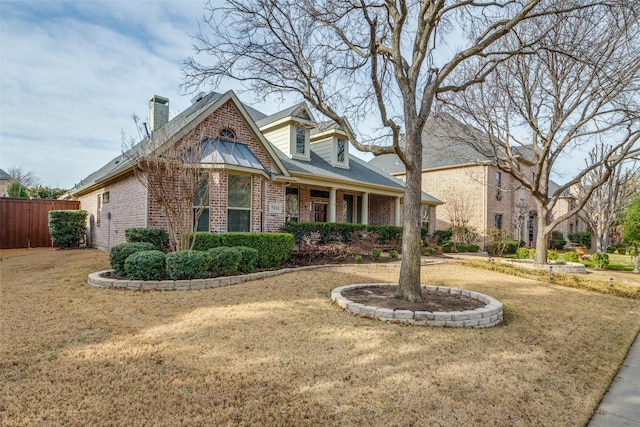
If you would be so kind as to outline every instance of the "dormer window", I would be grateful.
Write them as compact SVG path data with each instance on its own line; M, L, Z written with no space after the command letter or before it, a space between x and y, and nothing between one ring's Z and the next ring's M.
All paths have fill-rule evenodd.
M336 158L338 163L344 163L345 159L345 140L341 138L338 138L337 141Z
M297 154L303 155L305 154L306 144L306 131L305 129L300 127L296 127L296 131L295 152Z
M225 128L220 131L220 139L229 140L234 140L236 139L236 135L235 134L232 130L228 128Z

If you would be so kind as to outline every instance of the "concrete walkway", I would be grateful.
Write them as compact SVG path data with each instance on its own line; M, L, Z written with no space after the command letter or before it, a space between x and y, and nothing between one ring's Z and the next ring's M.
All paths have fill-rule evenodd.
M595 413L587 427L640 427L640 335L638 335L628 354Z

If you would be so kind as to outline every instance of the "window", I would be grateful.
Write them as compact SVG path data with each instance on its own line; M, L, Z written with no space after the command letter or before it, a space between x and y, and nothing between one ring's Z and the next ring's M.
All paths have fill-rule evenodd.
M223 139L229 139L234 140L236 139L236 135L235 134L231 129L225 128L220 131L220 138Z
M96 226L100 226L100 221L102 205L102 195L99 194L97 197L96 217Z
M427 234L429 231L429 225L430 211L430 207L427 205L422 205L421 208L421 227L426 228L427 230Z
M497 200L501 200L502 196L501 192L502 182L502 175L500 171L497 171L496 174L496 196Z
M251 176L235 175L228 175L228 199L227 204L228 210L227 227L229 232L251 232L251 211L252 189L252 180Z
M345 140L341 138L338 138L337 143L337 162L344 163L345 159Z
M194 190L193 213L193 229L198 232L201 231L206 232L210 231L210 219L209 196L209 188L208 181L205 177L197 186Z
M110 194L109 192L105 192L102 196L102 200L103 204L109 203L110 198Z
M502 229L503 223L503 214L499 213L496 213L494 216L494 224L495 228L500 229Z
M312 190L314 189L310 190L310 195L311 197L320 198L329 198L329 191L317 190Z
M286 196L285 203L286 207L285 218L286 222L291 222L289 221L297 222L299 215L299 192L298 188L286 187Z
M306 132L304 128L298 127L296 129L296 140L295 153L298 154L305 154L306 142Z

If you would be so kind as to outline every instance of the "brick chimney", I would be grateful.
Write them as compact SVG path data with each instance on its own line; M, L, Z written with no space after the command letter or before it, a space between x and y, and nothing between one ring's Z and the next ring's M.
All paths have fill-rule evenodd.
M169 99L162 97L163 96L154 95L149 102L149 132L153 133L155 130L159 129L169 121Z

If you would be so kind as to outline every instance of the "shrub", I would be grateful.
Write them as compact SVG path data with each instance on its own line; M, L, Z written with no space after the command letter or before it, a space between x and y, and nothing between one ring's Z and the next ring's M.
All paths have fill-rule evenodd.
M398 258L398 252L395 250L390 250L389 253L389 258L392 260L397 260Z
M151 243L143 242L137 242L135 243L125 243L112 247L110 253L110 263L116 274L120 276L126 276L125 263L127 258L134 253L144 251L154 250L155 246Z
M239 246L235 248L241 252L241 259L239 263L238 269L244 273L249 273L255 270L257 263L259 255L258 250L244 246Z
M630 249L629 251L629 255L634 256L635 256L635 249Z
M166 273L166 256L161 250L149 250L136 252L128 256L125 261L124 267L127 277L134 280L160 280Z
M211 262L211 255L205 251L186 250L185 250L168 253L166 257L167 270L169 277L173 280L201 278L204 277Z
M591 236L589 232L576 232L578 233L573 233L568 235L569 240L573 243L574 246L582 246L587 247L587 248L591 246Z
M458 243L456 246L456 251L459 252L478 252L479 248L479 246L475 244L467 243Z
M550 248L550 249L555 250L562 250L566 244L567 242L564 238L562 232L558 231L554 231L551 233Z
M53 242L65 248L78 248L84 242L86 234L86 227L87 211L81 210L51 210L48 214L48 227Z
M442 246L446 241L450 241L452 237L452 230L450 229L446 229L442 230L438 230L434 231L433 235L436 240L437 245Z
M529 248L529 258L531 259L535 259L536 250L535 248L531 248L530 250Z
M609 255L605 253L598 252L594 254L593 253L592 260L598 269L606 269L609 264Z
M200 251L207 251L212 248L216 247L221 246L221 241L220 234L218 234L207 232L198 232L190 234L190 238L195 239L192 249Z
M616 252L616 246L610 245L608 247L607 245L606 251L608 254L612 254Z
M455 252L456 248L455 242L447 241L442 243L442 252L445 253L451 253Z
M566 252L563 256L564 261L569 262L577 262L579 261L579 257L577 253L572 251L570 252Z
M518 248L516 252L516 255L517 259L529 259L529 250L526 248Z
M207 250L211 258L209 266L209 270L213 272L216 276L228 276L238 271L240 262L242 259L242 251L235 247L218 247Z
M620 248L617 248L617 253L623 255L627 254L626 253L626 248L622 247L618 247Z
M558 260L559 258L559 254L557 251L553 250L548 250L547 253L547 259L550 260Z
M130 228L125 230L125 235L126 241L130 243L139 242L146 242L154 244L157 250L166 251L169 249L169 237L168 233L165 229L157 227L146 227L142 228Z
M433 247L423 247L422 249L422 253L425 255L438 255L442 254L442 248L439 246L435 246Z
M373 250L372 248L371 256L374 261L378 261L380 258L381 254L381 250L378 248L374 248Z
M357 264L361 264L362 262L362 256L360 255L355 255L354 258L354 262Z
M245 246L258 250L258 255L257 266L263 268L271 268L280 266L281 264L290 259L294 243L294 239L293 235L286 233L226 233L220 235L221 241L221 246Z

